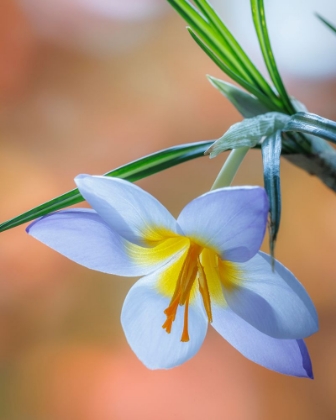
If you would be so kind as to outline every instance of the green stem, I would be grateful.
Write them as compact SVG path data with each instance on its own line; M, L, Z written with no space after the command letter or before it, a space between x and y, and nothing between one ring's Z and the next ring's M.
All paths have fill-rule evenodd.
M250 149L249 147L240 147L231 151L223 166L216 179L211 189L212 190L224 187L230 186L235 176L237 171L243 160L245 156Z

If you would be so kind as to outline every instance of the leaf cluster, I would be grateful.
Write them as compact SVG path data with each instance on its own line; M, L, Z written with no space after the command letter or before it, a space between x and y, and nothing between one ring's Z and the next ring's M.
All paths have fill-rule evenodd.
M301 154L309 158L319 149L325 154L334 150L327 148L323 139L336 143L336 123L313 114L309 114L304 106L289 96L279 73L272 50L267 28L263 0L250 0L253 22L270 80L268 82L256 67L224 23L206 0L167 0L188 24L187 29L194 40L219 68L243 89L224 81L208 76L210 82L217 89L232 103L245 119L240 123L234 125L216 142L211 141L194 143L172 147L144 157L109 172L104 175L118 177L131 181L135 181L189 160L202 156L206 150L212 157L224 150L242 147L261 148L263 160L265 187L270 200L270 248L273 256L275 242L280 225L281 211L280 166L280 154L289 156ZM47 214L78 203L84 200L76 188L1 224L0 232L9 229ZM319 19L336 32L335 26L318 15ZM336 174L336 169L332 165L331 172ZM314 139L310 135L320 137ZM323 167L323 159L320 159Z

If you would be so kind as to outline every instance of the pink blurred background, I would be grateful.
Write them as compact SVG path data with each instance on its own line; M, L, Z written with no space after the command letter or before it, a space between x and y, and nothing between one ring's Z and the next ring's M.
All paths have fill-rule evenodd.
M319 313L320 331L307 340L315 373L314 381L281 376L247 361L211 330L199 354L183 366L167 371L150 371L143 367L128 347L119 322L122 301L135 279L124 279L89 271L65 259L27 236L22 226L0 234L0 418L6 420L201 420L336 419L336 296L335 261L336 237L336 196L317 180L282 160L283 219L276 251L277 257L297 275L312 297ZM183 22L163 0L95 0L1 0L0 27L0 188L1 200L0 217L3 221L74 187L73 178L80 173L99 174L151 152L180 143L216 138L241 117L206 80L205 73L225 78L190 39ZM189 200L209 189L224 160L224 155L214 160L201 158L143 180L139 184L158 198L176 215ZM335 119L336 68L328 61L328 74L301 75L299 66L293 73L283 64L286 83L291 93L307 105L310 111ZM234 183L263 185L260 152L251 151ZM243 23L234 18L234 10L227 1L222 12L240 34ZM336 49L336 38L321 25L317 27L328 40Z

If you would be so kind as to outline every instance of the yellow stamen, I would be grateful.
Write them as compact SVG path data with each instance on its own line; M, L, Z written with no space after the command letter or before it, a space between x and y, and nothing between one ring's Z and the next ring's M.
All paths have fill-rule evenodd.
M165 322L162 326L169 334L171 331L172 324L175 319L178 307L179 304L183 305L189 297L190 293L194 280L193 276L197 275L195 271L191 265L194 262L192 257L194 253L191 246L188 248L187 254L184 260L177 279L175 289L169 305L164 312L166 314L167 318Z
M170 303L164 311L166 319L161 328L170 334L177 314L178 307L184 305L183 326L181 337L181 342L186 342L190 340L188 328L189 316L189 304L193 302L197 294L197 286L201 297L208 320L211 324L213 319L212 312L212 304L226 305L223 289L228 292L239 286L241 275L235 264L221 259L216 250L203 246L201 240L184 237L168 231L151 229L146 238L146 242L149 248L143 248L137 245L130 249L130 256L143 264L154 263L177 256L173 264L168 264L167 268L162 274L157 286L160 293L165 296L170 298Z
M188 326L188 321L189 303L193 286L198 275L199 269L198 264L199 258L202 248L198 245L192 244L188 250L182 266L180 270L173 295L170 304L164 312L168 318L162 326L169 334L171 332L172 324L175 319L178 307L178 305L185 306L184 311L184 322L181 340L183 342L189 341ZM211 309L208 313L210 314L209 321L212 322ZM206 283L205 275L204 277L204 283ZM208 300L210 305L210 297Z

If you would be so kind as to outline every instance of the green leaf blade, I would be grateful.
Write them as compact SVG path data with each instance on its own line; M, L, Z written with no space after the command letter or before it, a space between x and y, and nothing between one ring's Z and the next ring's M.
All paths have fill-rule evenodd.
M204 142L191 143L183 145L171 147L144 157L108 172L104 176L118 177L133 182L141 179L184 162L203 156L205 151L214 141L202 141ZM82 202L84 199L76 188L53 199L0 224L0 232L10 229L50 213Z
M269 37L266 22L265 15L264 4L263 0L251 0L251 5L253 20L260 46L264 59L266 66L272 81L280 96L283 102L284 109L287 113L292 114L296 112L292 104L284 85L276 64Z
M207 76L210 83L226 97L240 113L244 118L249 118L266 113L272 111L272 110L269 106L265 105L263 101L252 95L229 83L211 76Z
M276 111L278 109L269 98L269 97L265 95L261 92L253 85L249 83L233 71L222 61L210 50L207 46L197 35L192 28L186 28L194 40L216 65L233 80L237 82L240 86L244 87L247 91L252 93L255 96L263 103L272 110Z
M317 16L318 20L319 19L330 29L335 33L336 33L336 26L317 13L314 14Z
M167 0L171 5L189 25L191 29L189 31L194 39L198 44L215 63L230 77L246 89L258 97L263 95L272 105L272 110L283 111L283 106L281 101L255 66L214 10L206 0L196 0L195 2L200 10L197 10L191 2L187 0Z
M212 25L213 28L215 29L226 46L226 49L230 51L230 55L232 60L240 70L246 81L257 86L261 92L272 97L274 93L269 85L262 75L247 55L238 42L212 7L207 0L194 0L196 5L200 8L201 11Z
M269 136L263 141L261 146L264 172L264 184L269 200L270 207L269 240L270 250L273 263L274 263L274 257L275 243L280 226L281 214L281 196L280 173L281 137L281 131L277 130L276 132Z
M225 64L232 72L244 78L239 67L237 67L237 62L234 58L234 55L224 39L224 45L218 34L208 22L189 1L183 0L167 0L171 5L190 26L195 33L207 46L214 54L220 58L221 62Z
M296 132L313 135L321 138L327 140L336 144L336 122L319 116L315 114L311 113L299 112L292 116L284 128L284 131L289 132Z

